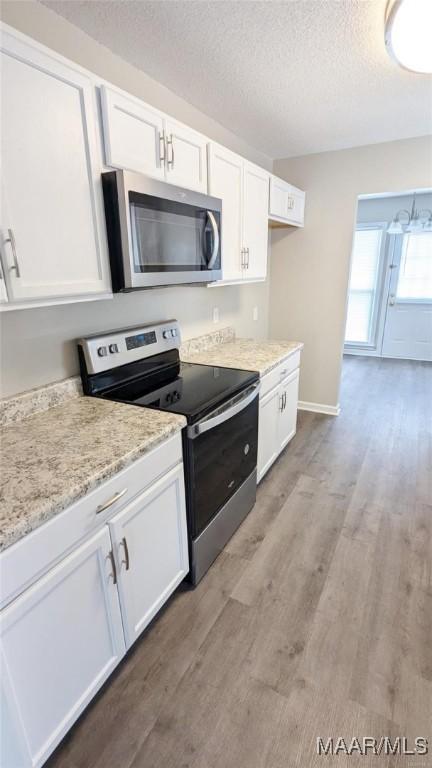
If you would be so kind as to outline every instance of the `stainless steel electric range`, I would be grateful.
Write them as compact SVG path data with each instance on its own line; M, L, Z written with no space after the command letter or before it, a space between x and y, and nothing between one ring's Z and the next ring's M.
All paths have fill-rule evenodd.
M186 417L187 425L183 431L183 447L191 572L190 577L193 585L199 581L255 503L258 426L259 373L255 372L180 362L180 329L176 320L156 324L123 329L81 339L77 342L84 393L112 400L181 414Z

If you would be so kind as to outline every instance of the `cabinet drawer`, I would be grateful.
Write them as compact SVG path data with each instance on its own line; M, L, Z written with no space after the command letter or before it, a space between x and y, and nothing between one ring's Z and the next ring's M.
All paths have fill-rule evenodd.
M300 350L298 350L264 376L262 377L261 382L260 398L262 398L275 387L292 372L300 366Z
M112 516L169 469L182 461L182 451L181 434L178 433L105 482L99 487L5 550L0 556L1 607L8 603L56 563L81 540L102 525Z

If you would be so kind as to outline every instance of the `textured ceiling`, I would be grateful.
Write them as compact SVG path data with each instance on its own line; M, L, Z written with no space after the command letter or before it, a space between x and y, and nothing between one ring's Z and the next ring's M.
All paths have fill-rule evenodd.
M289 0L285 1L162 0L41 0L44 4L72 22L98 41L169 88L271 157L277 158L379 142L432 133L432 78L403 71L386 54L383 38L383 22L386 0Z

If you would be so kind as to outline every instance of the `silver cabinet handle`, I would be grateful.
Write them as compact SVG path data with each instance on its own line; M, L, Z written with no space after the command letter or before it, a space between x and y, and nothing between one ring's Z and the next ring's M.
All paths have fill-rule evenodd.
M284 401L283 396L283 392L281 396L280 395L279 408L279 409L282 414L283 408L283 403Z
M216 219L212 211L207 211L207 215L213 230L213 236L214 242L211 256L208 263L208 268L212 269L218 255L219 249L219 232L217 224Z
M96 514L99 514L104 511L111 506L126 494L128 489L126 488L119 492L118 492L108 500L97 507Z
M246 248L247 256L246 268L249 269L249 264L250 256L249 247Z
M12 270L10 271L15 270L17 279L21 277L18 259L17 257L15 237L14 236L13 230L9 228L8 230L8 238L5 239L5 243L10 243L11 247L14 264L8 269Z
M241 248L241 268L244 269L245 269L245 248Z
M390 306L394 306L396 302L396 298L394 294L391 294L389 298L389 304Z
M285 390L284 395L284 410L286 407L287 397L287 393Z
M166 156L165 134L163 130L162 132L159 132L159 159L161 164L165 163L166 157Z
M114 556L113 551L111 550L108 555L109 558L111 563L112 571L113 584L116 585L117 583L117 574Z
M169 166L171 165L173 169L174 167L174 161L175 159L173 141L173 137L172 132L167 140L167 150L168 156L167 161L167 165ZM170 159L168 151L168 147L172 148L171 149L171 159Z
M129 570L130 564L129 556L129 552L126 538L124 537L123 536L121 543L122 547L123 545L125 555L125 559L121 562L125 564L127 570Z

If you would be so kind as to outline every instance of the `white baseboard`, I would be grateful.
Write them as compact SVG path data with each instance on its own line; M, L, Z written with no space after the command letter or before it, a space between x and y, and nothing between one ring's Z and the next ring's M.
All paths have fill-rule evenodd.
M324 414L327 415L338 416L340 413L340 405L334 406L323 404L311 402L303 401L298 401L298 409L301 410Z

